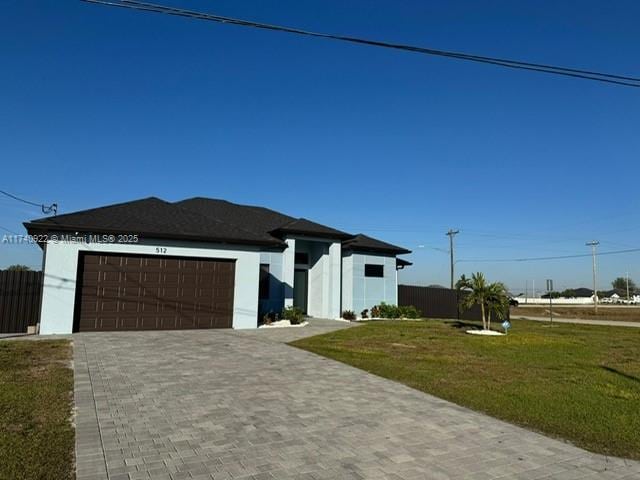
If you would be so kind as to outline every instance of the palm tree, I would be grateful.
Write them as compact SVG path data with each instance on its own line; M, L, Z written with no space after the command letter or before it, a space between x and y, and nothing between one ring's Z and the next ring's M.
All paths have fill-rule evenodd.
M488 284L486 300L488 315L487 329L491 329L491 319L493 313L498 320L503 320L506 316L509 306L509 300L506 287L503 283L499 282Z
M484 276L481 272L473 273L470 280L464 274L456 284L456 288L465 292L460 300L460 307L463 311L469 309L476 304L480 304L483 327L484 330L489 330L491 326L491 319L493 315L500 320L504 318L508 309L508 300L507 289L503 283L497 282L489 284Z
M483 327L485 331L487 328L486 315L485 308L487 304L487 297L489 293L488 286L486 279L480 271L471 275L473 276L469 280L464 274L456 284L456 289L461 290L465 292L460 299L460 308L463 310L467 310L476 304L480 304Z

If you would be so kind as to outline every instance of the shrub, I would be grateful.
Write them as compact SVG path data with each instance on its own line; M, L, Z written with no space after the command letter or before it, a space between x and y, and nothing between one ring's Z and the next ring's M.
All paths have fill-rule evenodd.
M272 311L268 311L270 312L264 314L262 318L263 324L269 325L278 319L278 314Z
M372 306L371 313L372 318L381 318L390 319L403 318L416 319L421 317L421 313L415 306L398 306L381 302L380 305Z
M381 303L378 307L380 314L379 316L382 318L392 319L393 318L399 318L400 314L398 306L387 304L385 302L381 302Z
M302 323L304 316L303 311L298 308L293 306L289 306L284 309L282 313L282 319L289 320L292 325L296 325Z
M400 317L403 318L413 319L417 319L421 317L421 312L414 306L400 306L399 309Z
M352 321L356 320L356 316L354 312L350 310L344 310L342 314L342 318L346 320Z
M368 309L364 309L361 313L361 317L362 319L366 319L368 318L368 314L369 310Z

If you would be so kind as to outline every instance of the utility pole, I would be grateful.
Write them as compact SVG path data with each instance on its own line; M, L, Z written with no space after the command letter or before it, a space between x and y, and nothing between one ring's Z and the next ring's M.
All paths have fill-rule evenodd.
M626 283L627 301L631 300L630 299L629 282L629 272L626 272Z
M598 309L598 298L597 291L596 268L596 248L598 244L599 246L599 241L593 240L585 244L586 246L590 246L592 250L592 270L593 280L594 302L594 311L597 315Z
M451 285L450 289L454 290L454 236L459 233L459 230L450 229L446 234L450 240L450 263Z

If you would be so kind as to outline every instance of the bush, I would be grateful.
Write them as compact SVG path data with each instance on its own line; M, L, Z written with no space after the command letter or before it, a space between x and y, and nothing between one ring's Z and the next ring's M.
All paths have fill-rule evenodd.
M388 319L399 318L400 314L398 306L387 304L384 302L380 302L382 303L378 306L379 312L379 317Z
M416 319L420 318L421 316L421 312L414 306L400 306L399 309L401 318Z
M303 311L296 307L290 306L284 309L282 313L282 319L289 320L292 325L296 325L302 323L304 316Z
M416 319L421 317L421 313L415 306L398 306L381 302L380 305L372 306L371 313L372 318L381 318L390 319L403 318Z
M346 320L352 321L356 320L356 316L354 312L350 310L344 310L342 314L342 318Z
M266 313L262 316L262 323L268 325L276 321L278 321L278 314L272 311L268 311L270 312Z
M368 314L369 310L368 309L364 309L361 313L361 317L362 319L366 319L368 318Z

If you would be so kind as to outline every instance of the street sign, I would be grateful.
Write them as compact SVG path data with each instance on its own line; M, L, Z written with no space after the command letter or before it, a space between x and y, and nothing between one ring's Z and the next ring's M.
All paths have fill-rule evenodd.
M550 322L552 325L553 321L552 302L553 281L554 280L548 279L546 281L547 291L549 295L549 308Z

